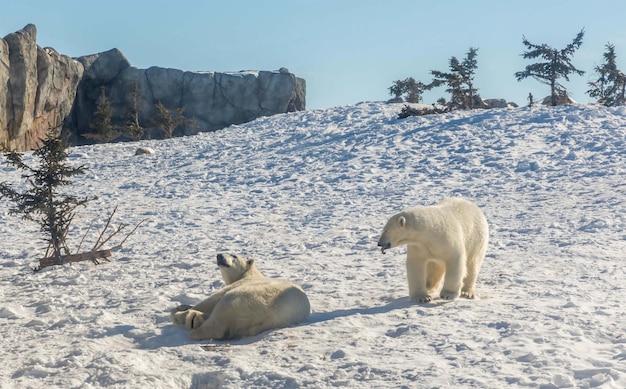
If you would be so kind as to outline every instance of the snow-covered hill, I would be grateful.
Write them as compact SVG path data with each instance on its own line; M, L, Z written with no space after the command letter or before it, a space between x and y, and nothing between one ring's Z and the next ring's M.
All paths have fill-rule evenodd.
M75 243L92 219L101 228L113 207L118 206L116 224L146 221L106 265L83 263L31 272L43 250L37 227L8 214L9 203L0 200L0 357L3 388L94 388L98 387L147 388L449 387L458 388L539 387L626 388L626 158L626 109L580 106L463 112L397 120L401 105L367 104L274 116L217 132L170 140L79 147L71 149L71 162L89 167L71 189L78 194L99 196L77 216ZM476 287L481 299L415 304L408 301L403 247L382 255L375 244L388 217L404 208L431 204L446 196L466 196L483 208L491 227L491 244ZM171 325L168 311L177 305L195 303L223 285L214 260L218 252L233 252L257 259L257 265L267 276L285 278L303 285L314 309L309 323L230 342L189 342L185 329ZM0 180L20 184L18 173L4 165L0 169ZM139 145L155 148L155 155L133 155Z

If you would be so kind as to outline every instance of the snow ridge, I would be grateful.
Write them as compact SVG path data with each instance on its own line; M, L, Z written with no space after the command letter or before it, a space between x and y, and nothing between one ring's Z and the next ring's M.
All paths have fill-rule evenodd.
M80 211L74 226L78 235L92 219L101 228L109 211L117 204L120 221L131 224L148 219L107 265L78 264L33 273L29 270L42 250L36 228L8 214L8 203L0 200L0 280L0 329L3 387L151 387L155 388L246 387L527 387L626 387L626 306L622 299L626 286L623 253L626 249L626 108L578 106L466 111L397 120L401 105L364 103L353 106L276 115L211 133L171 140L75 147L70 160L88 167L87 173L72 188L78 195L95 194L100 198ZM415 304L408 302L403 248L381 255L375 244L387 217L404 208L430 204L448 196L464 196L481 205L490 224L490 247L476 287L481 299ZM308 323L233 342L198 343L189 341L184 329L170 325L168 310L179 304L193 304L222 286L214 255L231 251L256 259L259 269L269 277L285 278L304 286L314 311ZM18 173L3 165L2 180L19 183ZM133 155L139 145L156 149L154 155Z

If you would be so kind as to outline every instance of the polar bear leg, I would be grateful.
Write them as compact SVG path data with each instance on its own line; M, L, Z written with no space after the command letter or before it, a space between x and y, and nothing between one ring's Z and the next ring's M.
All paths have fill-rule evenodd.
M476 298L476 294L474 289L477 278L478 269L473 269L475 268L470 267L466 276L463 281L463 286L461 292L461 296L470 299Z
M437 289L442 280L445 273L445 266L444 264L432 261L428 264L427 271L427 276L426 287L429 294L434 293Z
M230 337L229 330L229 325L225 323L228 320L216 320L215 317L220 315L214 315L216 316L211 316L208 320L204 322L202 326L191 331L189 334L190 339L195 340L217 340L226 339Z
M454 260L447 264L443 287L440 295L442 299L449 300L455 299L461 295L461 290L466 271L466 262L465 255L462 255L455 258Z
M410 300L417 302L428 302L432 300L427 289L428 261L424 259L419 255L419 251L414 246L407 246L407 260L406 264L407 270L407 276Z
M483 259L485 250L482 250L477 256L477 257L469 260L467 268L467 274L463 281L463 286L461 292L461 296L469 299L473 299L477 297L475 290L475 286L479 270L482 264Z

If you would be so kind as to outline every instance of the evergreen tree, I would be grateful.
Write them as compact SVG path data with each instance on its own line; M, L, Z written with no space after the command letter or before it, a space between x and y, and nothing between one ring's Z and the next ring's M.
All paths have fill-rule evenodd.
M605 63L595 68L595 70L598 75L598 80L587 83L591 88L586 92L592 97L598 99L598 102L607 106L613 106L625 103L626 76L617 68L616 61L615 46L609 43L605 46L607 50L603 55Z
M524 71L516 72L515 75L518 81L531 77L544 84L550 85L551 93L551 105L556 107L558 97L566 95L566 89L557 80L563 78L569 82L569 74L575 74L582 75L586 72L576 69L571 62L571 58L576 50L581 46L584 33L584 28L577 35L571 43L567 45L564 49L558 50L545 44L537 45L531 43L523 36L523 43L526 47L527 51L523 53L523 59L530 59L541 58L546 62L541 62L527 65Z
M21 154L16 152L5 152L6 163L24 172L21 176L26 179L30 186L24 193L20 193L4 182L0 184L0 197L6 197L17 205L10 209L10 214L21 214L23 218L38 223L48 245L46 256L53 258L54 264L61 264L61 256L71 254L66 242L68 231L75 214L75 209L94 198L84 198L80 199L73 196L62 196L59 192L60 187L71 185L70 177L85 173L85 166L71 167L66 164L68 142L66 137L62 137L58 130L50 129L42 147L32 153L40 159L39 167L31 167L23 162Z
M414 78L410 77L406 79L394 81L393 85L389 89L390 94L397 98L402 98L404 95L403 101L410 103L420 103L422 94L426 86L422 82L416 81Z
M138 86L137 82L132 82L132 87L131 91L128 96L129 102L129 110L126 124L124 130L124 135L131 139L135 141L141 140L145 132L144 128L140 125L139 120L139 101L141 97L138 91Z
M185 110L184 106L173 111L170 110L158 100L156 106L157 110L157 114L152 120L155 127L162 132L165 139L173 137L175 130L181 126L188 124L191 121L183 115Z
M95 122L90 125L90 129L95 130L91 133L87 133L83 134L84 137L95 140L102 143L107 143L112 141L120 136L120 133L111 121L113 113L110 101L106 95L106 88L101 86L101 94L97 104L97 108L94 114L95 118Z
M388 88L390 95L391 95L396 99L401 99L403 100L402 96L404 93L404 81L400 80L397 80L393 82L392 86Z
M474 78L477 67L477 48L470 48L462 62L455 57L451 57L449 61L449 72L443 72L434 70L430 73L434 76L433 82L426 88L430 89L443 85L447 85L446 92L450 93L451 97L447 105L449 109L475 109L478 105L479 98L477 90L474 86Z

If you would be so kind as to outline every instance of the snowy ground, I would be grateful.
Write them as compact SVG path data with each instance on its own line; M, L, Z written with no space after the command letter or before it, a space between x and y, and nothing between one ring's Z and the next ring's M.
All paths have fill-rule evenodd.
M100 228L115 205L119 206L116 224L146 221L106 265L83 263L31 272L44 248L37 227L8 214L9 203L0 200L0 387L5 388L199 388L400 387L477 388L530 387L625 388L626 380L626 109L581 106L463 112L397 120L401 105L367 104L275 116L216 132L169 140L79 147L71 149L71 162L89 167L71 189L78 194L99 196L77 215L74 243L93 219ZM375 245L387 217L404 208L431 204L447 196L466 196L483 208L491 227L491 245L476 288L482 299L416 304L408 302L403 249L393 249L383 256ZM265 276L285 278L304 286L314 309L309 323L230 342L190 342L184 328L171 325L168 311L177 305L195 303L223 285L214 260L218 252L235 252L254 259ZM2 164L0 179L22 185L16 171ZM138 145L155 148L155 155L133 156Z

